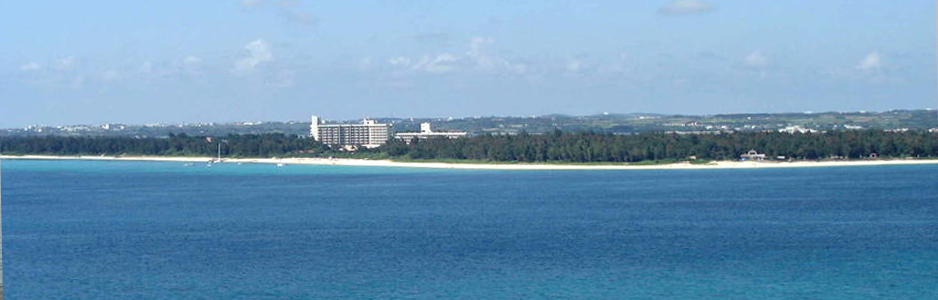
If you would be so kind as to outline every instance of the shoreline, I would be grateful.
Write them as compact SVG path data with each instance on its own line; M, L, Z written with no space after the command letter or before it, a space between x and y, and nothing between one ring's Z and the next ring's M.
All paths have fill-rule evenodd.
M792 168L824 167L867 166L900 165L938 164L938 159L904 159L882 160L831 161L762 162L718 161L705 164L692 164L688 162L657 165L638 165L616 164L592 165L561 164L511 163L506 164L490 163L483 164L467 163L421 162L399 162L388 160L310 158L231 158L221 160L221 163L250 163L296 165L323 165L346 166L391 167L446 169L503 170L670 170L735 169ZM205 163L216 160L211 157L169 157L147 156L72 156L26 155L21 156L5 155L0 155L0 159L23 160L88 160L111 161L151 161L174 162Z

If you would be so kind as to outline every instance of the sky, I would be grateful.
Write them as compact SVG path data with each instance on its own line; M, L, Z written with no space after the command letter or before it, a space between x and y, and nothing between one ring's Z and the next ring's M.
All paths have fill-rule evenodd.
M124 123L130 124L308 120L313 113L327 119L354 119L366 117L450 117L620 113L706 114L756 112L846 111L936 108L936 10L934 1L831 0L817 1L683 0L676 1L510 0L386 0L64 1L0 1L0 126Z

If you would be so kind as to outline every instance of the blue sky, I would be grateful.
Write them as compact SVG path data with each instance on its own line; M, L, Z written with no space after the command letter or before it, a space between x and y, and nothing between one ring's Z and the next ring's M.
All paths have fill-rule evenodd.
M407 0L315 1L287 0L159 1L35 1L0 1L0 55L0 127L18 127L33 124L145 123L210 122L269 120L306 120L311 113L334 119L369 117L438 117L649 112L695 114L739 112L847 111L936 108L936 63L935 2L922 0L783 1L695 0L668 1L512 0L471 1Z

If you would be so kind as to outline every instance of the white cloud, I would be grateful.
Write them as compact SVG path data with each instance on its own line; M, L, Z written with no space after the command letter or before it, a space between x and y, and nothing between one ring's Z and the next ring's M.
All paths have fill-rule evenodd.
M28 72L38 71L42 69L41 65L35 62L31 62L20 66L19 70L21 71Z
M269 44L262 39L258 39L245 45L245 49L249 51L249 56L240 59L235 62L234 72L240 74L247 74L253 72L259 64L268 62L273 60L273 56Z
M481 55L484 47L491 45L495 43L495 39L492 37L473 37L470 41L470 52L469 50L470 55Z
M495 71L506 71L518 74L526 73L529 69L527 65L520 63L515 63L496 55L489 53L488 49L497 41L492 37L473 37L470 41L469 50L466 55L473 59L477 68L484 70Z
M399 57L393 58L388 61L389 64L409 70L437 74L448 73L458 70L458 64L462 58L449 53L444 53L433 56L424 55L420 59L414 60L408 57Z
M696 0L675 0L677 1L672 1L659 8L658 13L666 15L682 15L695 14L713 11L716 10L716 7L704 2Z
M413 69L435 74L439 74L452 72L458 70L458 66L456 65L461 60L458 56L448 53L444 53L432 57L424 56L421 60L414 64Z
M768 65L768 58L761 53L761 52L757 50L752 52L743 59L744 64L749 67L760 68L764 67Z
M871 71L880 69L882 66L881 57L879 53L874 51L866 56L859 64L856 68L863 71Z
M578 73L584 69L584 64L581 60L576 59L569 61L566 65L566 70L573 73Z
M473 37L470 41L469 50L466 54L474 60L477 67L484 69L490 69L497 66L501 61L497 58L487 53L486 48L495 43L494 37Z
M75 69L77 65L77 59L73 56L68 56L57 61L56 65L56 69L66 71Z
M122 76L121 75L118 71L114 70L107 70L100 75L101 79L105 81L112 81L120 78Z
M182 63L186 65L194 65L199 64L202 60L201 58L194 56L190 55L182 59Z
M491 37L473 37L470 41L469 45L469 50L463 55L448 53L443 53L435 55L425 55L419 58L413 58L402 56L392 58L387 61L390 65L412 71L436 74L448 73L458 71L464 69L473 69L481 71L503 71L518 74L526 73L529 69L527 65L520 63L514 63L496 55L490 54L488 48L495 43L495 39Z
M250 53L251 57L259 61L264 62L268 61L272 59L272 55L269 44L265 41L261 39L258 39L247 44L245 47Z
M189 55L184 57L175 59L172 62L172 69L166 71L173 72L183 72L193 74L198 73L203 60L199 56ZM232 72L244 74L249 71L242 71L232 70Z
M394 66L402 66L406 67L410 66L412 60L408 57L404 57L400 56L402 57L396 57L389 60L388 63Z

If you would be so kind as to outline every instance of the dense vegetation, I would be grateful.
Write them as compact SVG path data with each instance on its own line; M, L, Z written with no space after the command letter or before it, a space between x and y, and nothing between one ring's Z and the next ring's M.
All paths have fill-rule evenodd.
M87 155L138 155L161 156L216 156L219 142L221 145L221 156L226 157L263 157L308 156L317 150L322 149L322 145L309 139L279 134L261 134L231 135L213 138L188 136L184 134L176 135L172 134L167 138L98 137L67 137L55 136L33 137L0 137L0 152L7 154Z
M867 158L874 153L881 157L938 157L938 134L923 132L890 132L867 130L863 131L843 131L820 134L793 134L770 132L700 135L686 135L651 133L627 136L595 133L562 133L558 131L545 135L487 136L456 140L432 140L414 141L410 145L400 142L391 143L379 149L394 157L414 159L455 159L532 162L565 161L570 162L632 162L662 160L683 160L692 156L706 160L723 160L738 159L739 155L753 149L773 157L782 156L795 159L821 159L833 157L855 158Z
M332 156L370 158L389 158L411 160L459 160L537 162L628 162L685 160L692 156L702 160L736 160L741 153L754 149L771 157L784 156L788 158L812 160L839 157L854 159L866 158L875 153L880 157L938 157L938 134L920 131L890 132L874 130L829 132L822 134L792 134L769 132L693 135L650 133L634 135L615 135L603 133L566 133L558 131L540 135L522 134L513 136L503 135L486 135L454 140L442 139L416 140L409 143L393 141L377 149L348 153L333 150L305 137L277 134L230 135L213 139L199 136L171 135L167 138L91 137L0 137L0 152L7 154L200 156L215 156L219 142L222 157L293 157Z

